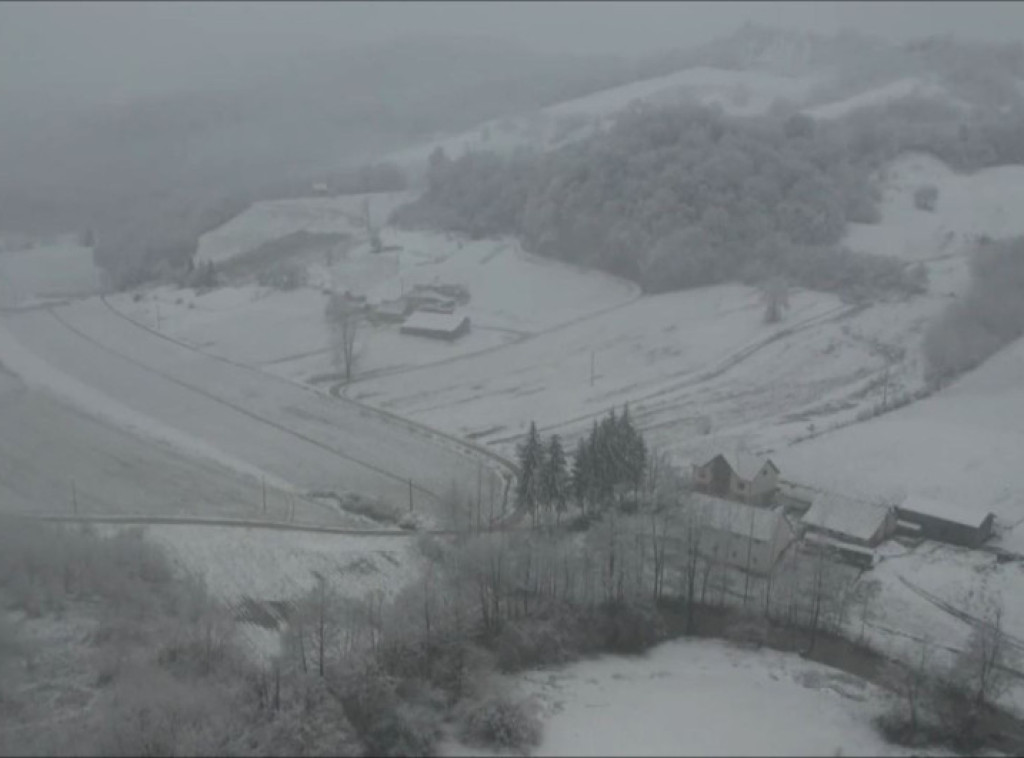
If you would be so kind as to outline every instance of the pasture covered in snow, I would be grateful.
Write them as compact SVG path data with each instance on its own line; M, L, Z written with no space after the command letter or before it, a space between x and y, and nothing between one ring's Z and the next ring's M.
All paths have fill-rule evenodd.
M666 643L639 657L603 657L566 666L525 673L511 680L518 694L534 699L544 723L542 742L531 754L541 756L576 755L899 755L922 754L887 744L871 724L871 718L885 707L885 695L872 684L834 669L772 650L746 651L720 642L687 640ZM462 754L457 746L449 746L448 754Z

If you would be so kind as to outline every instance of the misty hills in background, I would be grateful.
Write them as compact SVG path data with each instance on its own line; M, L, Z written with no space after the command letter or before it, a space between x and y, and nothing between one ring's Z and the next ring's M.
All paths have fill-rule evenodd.
M55 108L47 114L9 111L3 116L4 137L0 143L0 229L31 232L95 229L100 247L113 257L144 256L146 248L190 243L203 231L253 200L286 195L331 171L371 161L373 157L443 132L468 128L486 120L524 112L619 85L695 66L794 74L813 71L823 78L822 96L846 93L911 75L941 81L951 94L979 108L994 109L1021 103L1020 77L1024 76L1024 48L1020 45L980 45L943 38L896 45L858 34L820 35L747 24L729 36L694 48L659 52L635 61L612 57L542 55L510 43L484 38L415 37L346 51L318 51L285 60L274 51L243 81L134 99L116 106Z

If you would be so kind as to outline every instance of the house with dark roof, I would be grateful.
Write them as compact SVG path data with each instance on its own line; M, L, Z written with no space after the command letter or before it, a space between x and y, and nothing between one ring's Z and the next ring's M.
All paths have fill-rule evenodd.
M757 457L743 451L732 453L718 453L702 464L694 465L692 471L693 487L699 492L755 505L767 506L771 504L772 497L778 487L779 469L771 459Z
M800 518L800 523L806 532L821 534L839 541L866 547L875 547L894 533L896 528L896 515L893 507L832 492L822 491L815 496L810 509Z
M919 526L919 535L934 540L967 547L979 547L991 536L994 519L992 512L967 510L960 506L919 495L911 494L895 509L900 521Z

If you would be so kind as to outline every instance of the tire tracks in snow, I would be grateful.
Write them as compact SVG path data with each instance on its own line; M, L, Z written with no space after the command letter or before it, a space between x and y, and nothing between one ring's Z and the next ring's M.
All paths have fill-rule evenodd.
M479 455L498 465L498 475L507 482L513 483L518 474L518 468L516 464L490 449L396 414L339 394L335 385L328 393L337 400L359 410L364 416L371 415L386 423L403 427L407 431L429 439L433 442L445 441L452 445L455 451L471 459ZM107 309L118 318L152 335L202 356L302 390L323 396L316 389L307 385L213 353L209 353L194 346L156 330L130 317L115 307L102 295L99 299Z
M815 326L848 318L867 307L862 305L844 306L837 307L784 328L721 359L715 366L700 372L696 369L683 373L687 378L668 386L629 400L636 419L648 418L674 404L675 400L670 399L650 404L646 402L687 390L692 390L723 375L773 343ZM547 432L573 426L603 416L607 411L603 409L545 426L538 426L538 431ZM521 438L523 434L491 439L489 444L500 444L513 442Z
M408 479L376 465L341 452L318 440L253 412L248 409L233 402L217 396L198 386L181 380L167 373L144 363L99 341L71 324L57 313L56 309L48 309L48 313L60 324L83 340L144 370L189 391L194 392L213 402L235 411L247 417L316 447L336 457L361 466L389 479L406 484ZM440 494L414 483L412 488L435 499L440 499ZM125 319L134 324L130 319Z

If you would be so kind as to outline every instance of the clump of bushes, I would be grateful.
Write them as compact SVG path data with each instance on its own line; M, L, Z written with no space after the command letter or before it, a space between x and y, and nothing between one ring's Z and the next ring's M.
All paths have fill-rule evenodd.
M513 700L506 696L496 695L470 705L465 711L461 720L460 737L468 744L480 747L498 748L522 750L535 747L540 744L542 729L541 722L528 702L521 700Z
M282 263L259 272L257 276L257 283L261 286L268 287L284 291L291 291L305 286L308 282L308 273L305 267L295 263Z
M933 185L924 185L917 188L914 193L914 204L917 209L930 212L935 210L939 194L938 188Z

